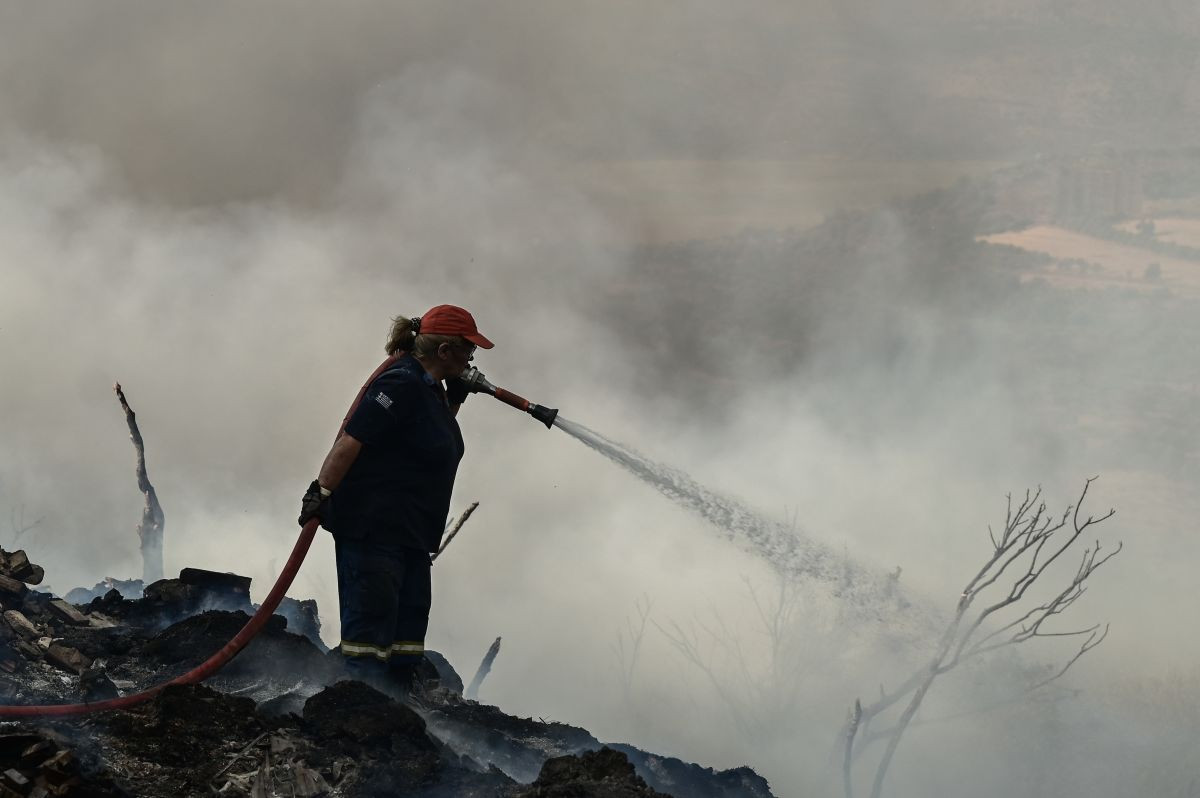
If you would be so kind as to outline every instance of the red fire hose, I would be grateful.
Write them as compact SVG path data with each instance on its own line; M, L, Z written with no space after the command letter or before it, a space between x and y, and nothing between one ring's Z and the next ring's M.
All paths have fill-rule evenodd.
M253 616L226 645L198 667L170 681L137 693L117 698L82 704L13 706L0 706L0 718L11 718L71 715L106 710L127 708L147 701L171 685L195 684L212 676L236 656L261 630L278 606L294 579L310 547L319 524L319 519L313 518L305 524L290 556L270 592ZM550 427L558 413L557 409L542 407L504 389L491 386L477 370L473 370L483 386L483 390L505 403L530 414ZM390 356L376 369L363 385L341 425L339 436L371 383L398 360L399 356Z
M313 541L320 520L314 518L307 522L275 584L254 615L226 645L198 667L170 681L138 693L97 702L77 704L29 706L0 706L0 718L10 718L71 715L106 710L127 708L144 702L152 698L168 686L198 683L212 676L237 655L259 632L278 606L294 579Z
M236 656L261 630L278 606L294 579L310 547L319 524L319 519L313 518L305 524L291 554L272 589L253 616L226 645L198 667L170 681L137 693L117 698L82 704L11 706L0 706L0 718L60 716L131 707L149 700L169 686L198 683L212 676ZM339 435L372 381L396 361L397 357L389 357L375 371L363 386L342 423Z

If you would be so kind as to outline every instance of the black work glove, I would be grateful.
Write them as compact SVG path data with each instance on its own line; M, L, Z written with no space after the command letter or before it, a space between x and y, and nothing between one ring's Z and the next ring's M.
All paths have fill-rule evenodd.
M466 382L459 378L455 377L445 379L447 403L452 406L464 404L470 391Z
M322 494L318 480L313 480L303 497L301 510L298 520L298 524L303 527L306 523L314 517L320 517L329 497Z

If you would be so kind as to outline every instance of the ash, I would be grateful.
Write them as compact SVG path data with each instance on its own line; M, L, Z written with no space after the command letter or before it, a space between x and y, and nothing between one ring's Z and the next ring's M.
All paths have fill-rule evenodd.
M0 722L0 795L46 796L382 796L533 798L537 796L617 796L623 798L772 796L766 781L746 767L721 772L617 744L604 745L583 728L510 716L495 707L462 698L462 681L442 656L430 651L412 695L390 695L344 676L340 654L326 650L310 633L319 626L315 605L303 605L301 634L293 631L284 615L274 615L261 633L228 666L204 684L171 686L134 708L67 717ZM181 577L148 584L141 598L130 598L114 587L80 605L6 583L14 592L0 595L5 611L0 627L0 702L7 704L77 703L136 693L193 669L225 644L250 619L249 578L185 569ZM0 577L7 577L0 551Z

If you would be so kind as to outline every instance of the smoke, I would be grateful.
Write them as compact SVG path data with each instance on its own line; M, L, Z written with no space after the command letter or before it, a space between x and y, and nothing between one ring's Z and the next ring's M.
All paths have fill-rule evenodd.
M872 572L861 564L812 539L802 530L763 517L741 503L702 486L681 471L649 460L642 455L583 426L560 416L555 421L555 425L660 492L669 499L698 515L739 546L765 559L785 582L822 589L826 596L856 620L887 623L894 634L907 625L909 635L929 636L938 620L927 609L914 606L910 600L899 594L896 581L885 574Z
M498 348L478 356L487 377L624 442L613 452L685 501L717 515L750 550L796 526L805 551L871 575L898 573L898 590L949 608L987 551L987 525L1002 521L1005 495L1039 483L1062 506L1096 472L1095 502L1119 509L1105 532L1128 547L1076 609L1082 621L1112 620L1112 637L1076 668L1074 688L1190 667L1200 650L1164 609L1192 593L1195 444L1195 305L1160 291L1071 292L1004 272L972 240L987 193L954 180L1037 154L1166 147L1195 140L1194 9L1162 1L1130 20L1120 5L1096 0L1052 12L1035 3L907 6L903 17L858 3L728 4L358 2L325 8L219 2L187 9L121 0L90 9L72 3L0 4L0 523L11 508L44 521L20 541L57 590L138 573L133 454L111 386L119 378L145 434L149 475L165 508L167 573L186 565L247 573L261 598L294 540L296 507L361 379L379 362L389 317L450 301L469 307ZM481 507L437 564L430 644L469 669L499 634L506 642L481 696L511 711L584 725L599 736L721 767L753 764L782 796L832 790L827 753L853 699L906 676L924 654L868 633L816 590L781 588L776 571L625 471L485 397L472 397L460 417L468 443L453 510L479 499ZM1138 701L1090 703L1087 694L924 727L900 748L896 795L975 790L976 794L1119 793L1126 781L1086 768L1087 750L1122 751ZM929 717L950 717L1006 692L1020 667L998 665L946 686ZM320 537L291 593L320 600L328 632L336 634L332 545ZM643 596L652 606L623 702L616 644ZM763 624L782 608L791 625L774 639ZM671 642L693 640L696 662Z

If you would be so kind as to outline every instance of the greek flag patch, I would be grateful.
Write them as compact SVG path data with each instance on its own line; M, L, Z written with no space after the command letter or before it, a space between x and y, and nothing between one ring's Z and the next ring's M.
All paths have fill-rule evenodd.
M391 399L387 395L381 392L376 395L375 400L385 409L389 408L393 403Z

